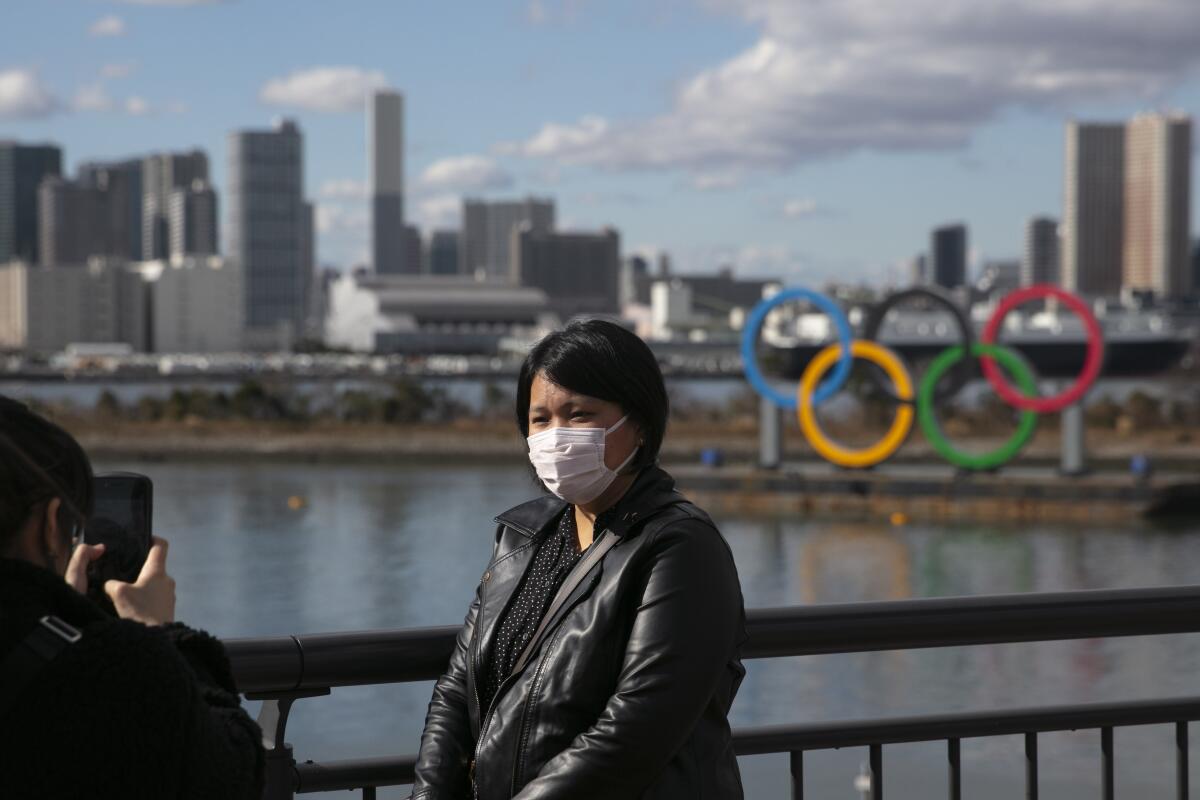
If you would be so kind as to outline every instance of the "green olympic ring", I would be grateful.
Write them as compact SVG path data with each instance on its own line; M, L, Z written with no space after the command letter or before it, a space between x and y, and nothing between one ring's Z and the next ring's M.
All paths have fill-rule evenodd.
M958 345L944 350L930 365L920 383L917 400L918 419L924 435L934 449L949 462L962 468L974 470L988 470L998 468L1011 459L1026 445L1036 430L1038 417L1037 411L1021 410L1017 429L1004 444L992 451L977 455L968 454L954 448L945 437L936 419L933 402L935 388L942 375L964 356L964 346ZM1013 375L1019 388L1028 396L1037 395L1037 385L1031 369L1016 352L1000 346L976 342L971 346L971 355L976 357L987 356L994 359Z

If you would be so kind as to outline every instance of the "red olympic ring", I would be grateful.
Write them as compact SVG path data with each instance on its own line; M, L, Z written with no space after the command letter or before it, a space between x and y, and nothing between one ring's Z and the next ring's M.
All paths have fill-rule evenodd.
M991 356L980 357L983 373L994 390L1005 402L1019 409L1041 413L1056 412L1079 401L1094 382L1101 371L1104 354L1103 335L1100 325L1086 304L1074 294L1049 284L1038 284L1014 291L1002 299L981 334L980 341L985 344L996 344L996 337L1005 316L1016 307L1031 300L1053 297L1063 302L1080 318L1087 332L1087 348L1083 370L1069 389L1057 395L1045 398L1027 397L1011 387Z

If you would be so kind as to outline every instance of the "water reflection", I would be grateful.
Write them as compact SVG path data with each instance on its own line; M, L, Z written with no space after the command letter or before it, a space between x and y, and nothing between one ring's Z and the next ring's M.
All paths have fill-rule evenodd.
M156 529L173 539L169 566L179 581L179 617L222 636L239 636L459 623L491 550L494 515L532 495L528 474L522 466L363 465L343 466L243 462L102 465L145 472L156 481ZM735 556L748 607L955 595L1200 583L1197 529L948 526L845 524L786 517L718 519ZM734 726L1192 694L1200 656L1200 637L1176 636L841 655L748 662L749 673L733 710ZM298 704L288 736L302 757L329 758L412 752L423 720L431 684L337 690L332 697ZM1090 797L1096 757L1095 735L1047 736L1041 747L1045 797ZM987 800L1020 794L1020 741L1005 739L963 743L970 797ZM1159 730L1119 731L1119 788L1166 796L1170 743ZM890 798L941 797L943 752L933 745L896 749L888 758ZM810 755L807 770L814 797L853 798L850 782L863 755L850 752ZM748 797L785 796L786 760L763 758L746 762Z

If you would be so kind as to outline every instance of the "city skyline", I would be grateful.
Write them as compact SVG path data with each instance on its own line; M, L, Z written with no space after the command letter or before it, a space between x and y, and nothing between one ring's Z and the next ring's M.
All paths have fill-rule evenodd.
M523 3L462 13L428 7L415 16L372 3L345 17L298 13L287 20L281 37L262 37L273 8L241 3L196 4L177 0L172 7L118 3L69 3L23 11L13 45L0 63L0 138L61 143L68 175L83 162L202 147L210 155L214 187L225 196L226 135L233 130L267 127L274 115L294 116L305 133L305 195L318 203L320 261L344 267L370 261L366 91L386 85L406 95L407 205L424 231L457 225L462 195L499 199L536 195L557 199L560 229L617 227L625 253L663 247L684 270L705 270L729 261L744 275L772 274L813 283L832 278L904 282L900 264L923 246L932 227L960 219L969 227L973 263L1019 255L1028 217L1062 215L1063 123L1068 118L1119 122L1146 108L1200 109L1200 7L1188 2L1105 3L1106 20L1094 19L1099 3L1054 4L1036 13L1020 2L991 2L977 7L976 21L952 14L921 34L957 78L1009 70L1011 81L978 84L973 95L914 55L901 65L907 89L861 58L813 42L814 33L839 23L845 36L898 59L897 25L910 35L922 15L898 22L898 3L877 3L874 17L859 9L800 11L764 3L607 5ZM180 48L165 40L185 25L192 41L213 41L221 47ZM415 26L454 35L410 37L400 49L394 33ZM719 141L688 130L729 116ZM1011 26L989 39L976 28L979 19L1001 19ZM1022 77L1016 73L1023 59L1041 53L1046 64ZM1192 205L1192 234L1200 233L1200 204ZM936 87L947 107L921 96ZM1144 53L1146 36L1161 42L1155 53ZM760 90L747 99L746 80ZM837 63L852 77L833 75Z

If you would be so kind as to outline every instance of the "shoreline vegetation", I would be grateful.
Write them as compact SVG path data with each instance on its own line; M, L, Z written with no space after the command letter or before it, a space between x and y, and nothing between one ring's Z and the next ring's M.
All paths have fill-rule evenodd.
M525 447L512 418L512 394L492 385L485 386L482 408L471 409L437 388L428 388L415 381L401 380L382 393L350 389L323 401L248 381L229 393L202 389L178 390L165 398L147 396L122 404L112 392L103 392L94 407L34 401L30 404L71 431L95 457L103 459L183 460L246 457L315 462L358 461L408 456L428 459L506 461L523 459ZM1085 408L1089 459L1093 466L1126 471L1133 455L1147 455L1156 467L1200 470L1200 402L1163 401L1136 391L1119 403L1105 396L1093 397ZM749 388L719 405L684 397L675 399L662 454L665 463L698 462L703 449L718 448L727 463L752 463L758 454L758 397ZM992 397L968 408L949 403L938 411L942 429L961 449L978 452L998 446L1013 430L1014 410ZM864 446L877 439L890 423L895 406L860 384L856 408L821 415L825 431L847 446ZM1036 435L1014 464L1057 464L1060 446L1059 415L1044 415ZM799 432L794 414L784 413L784 458L789 461L818 459ZM916 427L892 463L942 463Z

